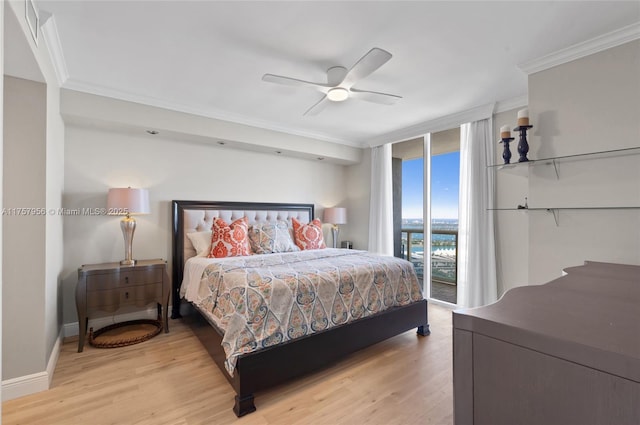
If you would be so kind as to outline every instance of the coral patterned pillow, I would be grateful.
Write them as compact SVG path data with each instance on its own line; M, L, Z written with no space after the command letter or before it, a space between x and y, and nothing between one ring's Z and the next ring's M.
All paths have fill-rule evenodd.
M210 258L219 258L250 255L250 249L248 235L248 221L246 217L234 221L230 225L220 218L215 218L212 227L211 249L208 256Z
M327 248L326 247L323 236L321 220L315 219L309 223L304 225L294 218L292 218L292 222L294 231L295 244L302 250L321 249Z

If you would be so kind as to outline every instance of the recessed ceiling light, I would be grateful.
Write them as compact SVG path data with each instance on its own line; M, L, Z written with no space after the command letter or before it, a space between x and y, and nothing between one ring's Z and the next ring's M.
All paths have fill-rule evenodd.
M155 130L146 130L147 133L151 135L155 135L159 134L159 132Z
M330 89L327 93L327 98L332 101L336 102L340 102L346 100L349 96L349 92L347 89L339 87L338 87Z
M279 155L282 154L282 151L275 151L275 153Z
M226 143L223 141L218 141L217 144L221 145L225 145Z

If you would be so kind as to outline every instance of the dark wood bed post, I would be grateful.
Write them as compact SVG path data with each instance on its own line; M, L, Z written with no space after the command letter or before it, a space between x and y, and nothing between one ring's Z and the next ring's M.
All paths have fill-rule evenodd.
M422 336L426 336L430 335L430 331L429 324L425 324L425 325L418 326L417 330L417 334Z
M233 410L237 417L240 417L253 412L257 409L256 408L254 402L254 394L250 394L245 396L236 395L234 399L235 399L235 403L233 409Z
M173 249L172 258L172 287L171 291L172 303L172 310L171 319L177 319L182 317L180 311L181 300L180 299L180 289L182 278L182 270L184 247L184 240L177 237L184 233L178 229L182 229L183 224L183 220L180 207L179 206L179 201L172 201L172 245Z

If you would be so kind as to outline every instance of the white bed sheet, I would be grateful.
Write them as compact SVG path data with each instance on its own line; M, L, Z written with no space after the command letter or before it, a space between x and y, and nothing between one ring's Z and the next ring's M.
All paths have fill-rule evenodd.
M198 287L204 271L207 266L213 262L225 260L221 259L204 257L191 257L186 261L183 273L183 280L181 285L180 294L181 297L186 299L191 302L195 302L198 298Z

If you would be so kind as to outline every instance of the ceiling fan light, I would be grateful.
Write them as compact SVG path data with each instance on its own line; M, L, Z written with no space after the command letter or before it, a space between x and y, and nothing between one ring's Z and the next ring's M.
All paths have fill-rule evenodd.
M349 92L347 89L339 87L338 87L330 89L327 93L327 98L332 101L337 102L343 101L347 99L349 96Z

